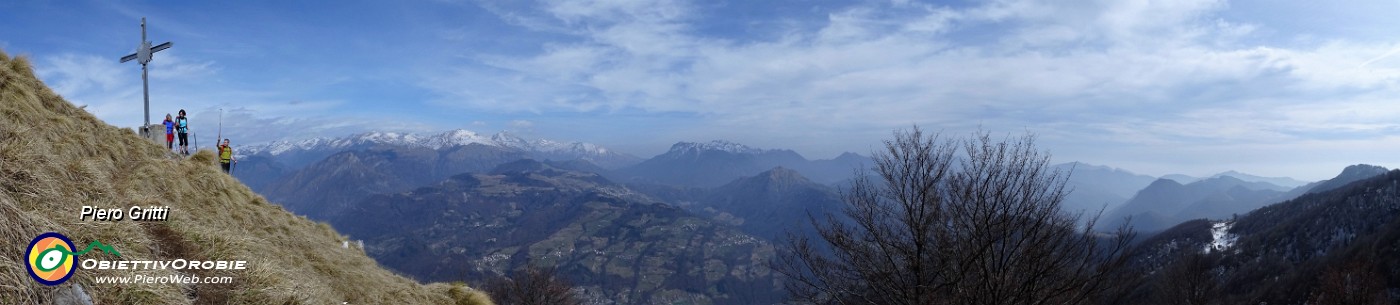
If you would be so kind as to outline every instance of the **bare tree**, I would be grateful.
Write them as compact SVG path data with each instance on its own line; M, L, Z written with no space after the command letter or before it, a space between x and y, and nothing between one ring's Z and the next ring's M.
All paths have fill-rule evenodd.
M1086 219L1061 212L1066 174L1048 168L1048 157L1035 149L1033 135L996 141L983 131L966 140L943 140L936 134L926 136L917 126L910 131L898 131L885 143L886 151L875 156L875 179L859 175L853 186L843 192L844 216L811 217L820 238L815 240L791 234L774 265L775 269L789 278L785 285L795 302L807 304L1088 304L1110 285L1108 275L1124 266L1128 242L1132 234L1124 227L1113 237L1089 232L1098 216Z
M1377 268L1366 258L1361 258L1336 266L1329 267L1326 272L1322 274L1319 285L1315 287L1310 297L1309 303L1324 305L1368 305L1391 304L1386 288L1384 277L1376 272Z
M511 277L499 277L488 280L483 289L500 305L578 305L582 304L572 290L572 285L557 276L556 272L552 269L542 269L531 266L522 271L513 272Z

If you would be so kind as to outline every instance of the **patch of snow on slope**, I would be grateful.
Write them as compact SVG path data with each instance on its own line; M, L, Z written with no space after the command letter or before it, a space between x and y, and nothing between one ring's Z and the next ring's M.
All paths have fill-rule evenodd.
M1212 241L1205 247L1204 252L1219 251L1223 251L1233 247L1238 238L1236 235L1229 233L1229 229L1233 226L1233 221L1222 221L1213 223L1211 231Z

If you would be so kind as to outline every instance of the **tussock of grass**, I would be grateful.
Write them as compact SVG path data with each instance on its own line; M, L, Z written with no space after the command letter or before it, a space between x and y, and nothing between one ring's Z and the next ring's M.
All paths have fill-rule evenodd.
M380 304L460 304L493 305L486 295L463 285L442 284L422 285L383 269L357 249L340 249L340 241L347 239L324 224L306 220L273 205L218 169L213 151L202 150L185 160L167 153L163 146L141 139L132 130L109 126L64 100L36 79L29 61L23 57L11 58L0 50L0 304L49 304L55 290L78 282L99 304ZM69 282L53 288L31 281L21 258L31 238L47 231L61 232L80 245L96 240L115 246L125 260L249 260L249 269L233 271L138 271L147 276L166 276L179 272L192 272L196 276L233 276L233 284L96 284L96 276L122 276L135 274L129 270L79 270ZM160 222L115 221L107 222L77 219L83 205L126 210L132 206L170 206L169 221ZM120 260L105 253L93 252L81 258Z
M455 282L450 284L444 283L434 283L427 286L431 291L448 295L456 301L452 304L459 305L496 305L485 292L473 289L460 282Z

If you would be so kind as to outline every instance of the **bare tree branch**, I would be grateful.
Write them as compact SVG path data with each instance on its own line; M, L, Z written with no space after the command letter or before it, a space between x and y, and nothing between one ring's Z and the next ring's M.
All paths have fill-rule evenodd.
M552 269L540 269L532 266L525 270L513 272L511 276L494 278L486 282L484 289L499 305L581 305L582 303L572 291L572 285L557 276L556 272Z
M874 157L875 179L858 173L853 185L842 193L847 206L840 216L808 217L818 232L819 241L789 235L788 243L774 263L775 270L791 279L785 283L794 301L805 304L1089 304L1111 286L1109 274L1123 268L1131 232L1121 228L1115 236L1104 237L1088 232L1098 215L1086 219L1060 211L1068 173L1049 169L1049 156L1035 149L1033 135L996 140L982 131L965 140L944 139L915 127L909 131L896 131L893 140L885 141L885 150Z

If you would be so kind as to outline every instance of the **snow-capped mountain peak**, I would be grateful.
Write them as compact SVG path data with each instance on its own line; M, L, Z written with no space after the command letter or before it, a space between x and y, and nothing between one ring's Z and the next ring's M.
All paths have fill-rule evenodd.
M531 146L530 142L520 137L505 131L502 131L490 137L491 141L502 146L523 149Z
M765 152L763 150L736 143L720 140L714 140L714 141L702 143L694 142L680 142L675 144L670 148L670 152L684 154L693 153L697 153L705 151L720 151L738 154L757 154Z
M459 129L445 132L435 135L418 139L416 144L425 147L436 149L448 147L474 144L493 145L495 144L488 138L480 134L467 130Z
M502 131L490 137L491 141L498 146L518 149L528 151L548 152L557 153L577 153L599 155L610 154L609 150L598 145L590 143L576 142L562 142L543 139L528 140L507 132Z
M436 149L476 144L521 150L535 154L538 159L583 159L603 165L623 165L635 162L636 157L612 151L596 144L579 142L563 142L544 139L526 139L504 131L488 136L469 130L457 129L434 134L423 134L375 131L356 134L340 138L318 138L290 141L279 141L242 147L237 150L240 156L264 154L274 156L299 151L332 150L342 150L355 147L377 145L386 145Z

